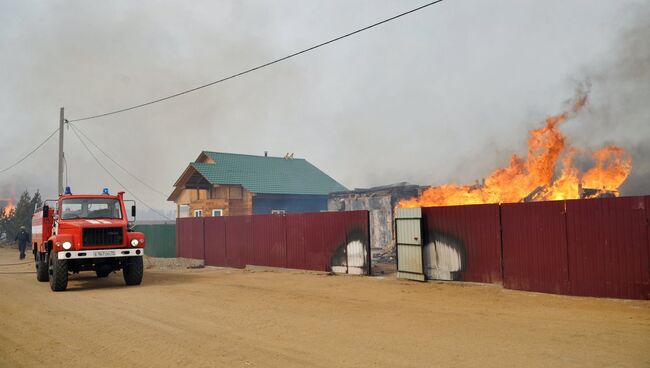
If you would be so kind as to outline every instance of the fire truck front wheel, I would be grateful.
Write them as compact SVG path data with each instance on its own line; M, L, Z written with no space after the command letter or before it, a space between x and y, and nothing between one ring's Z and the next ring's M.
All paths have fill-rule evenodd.
M123 268L123 274L126 285L137 285L141 284L143 276L143 261L142 257L128 257L125 261Z
M48 265L49 280L50 286L52 291L62 291L66 290L68 281L68 266L66 260L58 260L55 252L50 252L50 255Z
M38 281L43 282L49 281L49 275L47 262L45 260L44 254L41 253L37 251L35 253L35 260L37 279Z

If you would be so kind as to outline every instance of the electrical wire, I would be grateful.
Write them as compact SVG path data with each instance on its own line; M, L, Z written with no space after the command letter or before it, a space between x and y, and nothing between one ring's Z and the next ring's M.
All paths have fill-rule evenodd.
M154 188L147 183L136 176L126 169L126 168L116 161L110 156L101 148L86 134L77 126L73 124L70 124L75 130L82 135L96 148L105 156L117 166L130 176L145 186L149 189L161 195L166 199L168 198L168 195Z
M95 155L92 151L77 132L76 127L72 126L73 133L74 133L91 156L104 171L119 185L129 192L131 196L132 196L150 210L165 219L172 221L172 219L159 212L142 200L140 199L122 183L107 169Z
M55 130L46 138L32 150L20 159L13 164L1 170L0 169L0 174L5 172L13 168L21 163L39 149L56 134L59 130L59 128Z
M257 66L215 81L186 90L164 97L132 106L108 112L69 120L69 122L75 122L94 119L133 110L177 97L220 83L230 80L286 60L308 52L370 29L399 18L439 3L445 0L436 0L402 13L337 37L283 57Z

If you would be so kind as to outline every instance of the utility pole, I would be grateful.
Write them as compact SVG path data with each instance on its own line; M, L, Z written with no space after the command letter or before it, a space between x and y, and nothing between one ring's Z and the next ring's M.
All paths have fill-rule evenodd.
M64 115L64 109L62 106L60 109L60 115L59 138L59 144L58 167L58 191L60 195L64 193L63 186L63 159L64 133L64 124L65 120Z

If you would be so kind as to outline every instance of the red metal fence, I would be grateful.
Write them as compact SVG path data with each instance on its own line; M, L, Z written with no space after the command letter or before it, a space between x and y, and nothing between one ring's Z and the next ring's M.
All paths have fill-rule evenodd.
M424 220L425 272L434 272L435 268L444 272L444 268L456 275L453 279L468 281L492 283L498 283L502 281L501 264L501 241L499 215L499 205L494 204L474 205L423 208L422 213Z
M427 243L440 243L458 251L462 266L457 279L467 281L498 282L502 275L505 288L572 295L637 299L650 299L650 196L640 197L629 197L507 204L497 205L422 208L425 219L424 238ZM425 251L425 264L429 254Z
M503 281L505 287L513 289L575 295L640 299L650 299L650 196L508 204L423 208L425 252L425 263L430 272L447 273L450 279L493 283ZM204 259L207 265L234 267L254 265L370 274L369 224L367 211L340 212L177 219L177 256Z
M644 197L629 197L512 204L502 205L502 214L504 273L504 287L515 289L573 295L638 299L650 299L650 241L648 230L650 196Z
M202 218L177 218L176 242L177 246L176 251L178 257L202 259L204 258L204 222ZM182 240L183 246L179 245Z
M540 202L509 204L502 204L501 209L501 218L503 241L503 268L504 286L511 289L535 291L563 294L568 292L567 232L565 216L565 201L551 201L549 202Z
M278 267L366 274L370 274L370 253L368 211L352 211L346 212L305 213L301 214L239 216L200 218L183 218L177 220L177 252L180 257L205 259L207 265L242 268L249 265Z
M569 248L568 257L571 294L576 295L642 299L650 298L650 280L648 230L648 215L646 204L649 197L624 197L595 200L578 200L566 201L567 231Z

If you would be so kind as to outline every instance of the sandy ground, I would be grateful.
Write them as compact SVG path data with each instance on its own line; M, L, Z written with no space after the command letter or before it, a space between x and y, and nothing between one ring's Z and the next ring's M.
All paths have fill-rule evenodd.
M121 272L100 280L89 275L75 276L65 293L52 293L47 283L36 282L32 263L17 264L17 251L0 247L0 367L7 367L256 367L424 367L441 366L476 367L650 367L650 302L567 297L505 290L497 286L439 283L421 283L374 277L330 276L322 274L234 270L213 268L173 270L148 269L142 286L124 287Z

